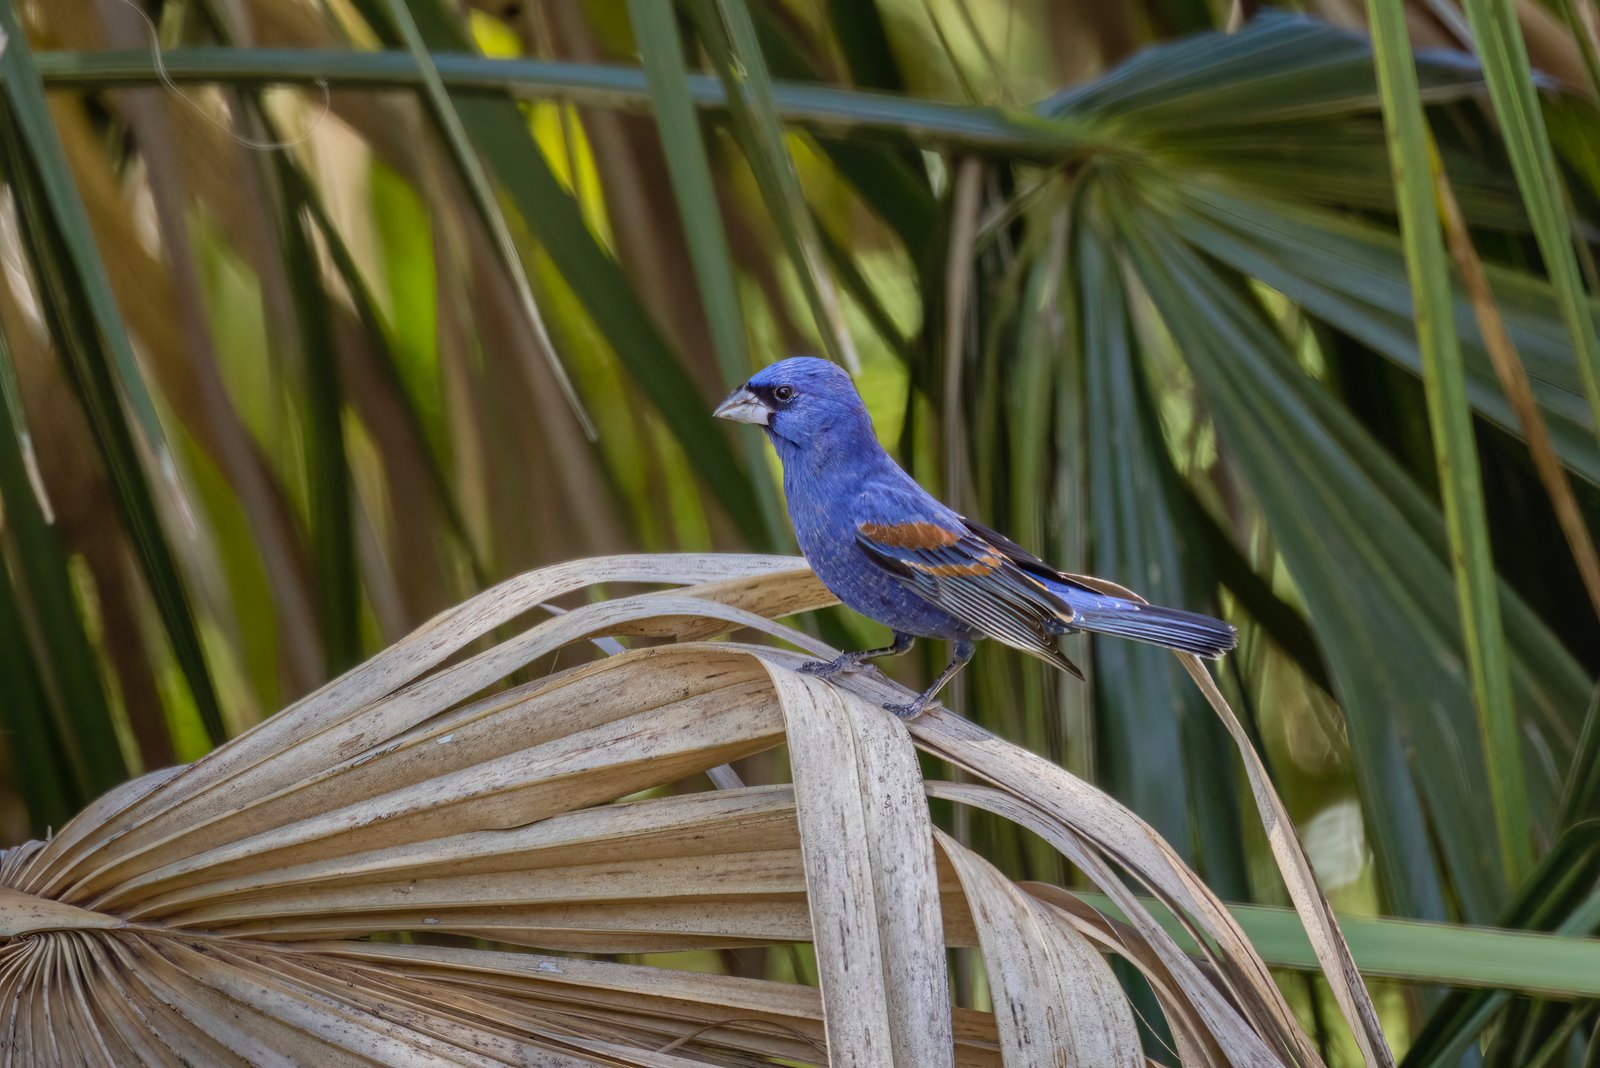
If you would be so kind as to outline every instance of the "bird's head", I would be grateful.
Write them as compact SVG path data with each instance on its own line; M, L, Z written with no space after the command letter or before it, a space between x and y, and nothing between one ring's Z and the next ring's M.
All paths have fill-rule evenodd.
M719 418L762 425L777 445L798 449L824 448L851 444L858 438L876 444L868 412L847 372L829 361L812 357L793 357L765 367L732 393L713 413Z

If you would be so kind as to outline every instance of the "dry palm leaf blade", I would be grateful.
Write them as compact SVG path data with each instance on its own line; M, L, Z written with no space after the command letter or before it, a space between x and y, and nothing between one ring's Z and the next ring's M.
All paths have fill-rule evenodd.
M906 725L878 707L897 688L868 672L833 686L795 671L803 660L835 651L775 620L833 602L809 571L782 556L621 556L562 564L516 577L467 602L190 766L156 771L105 794L47 842L29 842L0 854L0 1046L6 1065L253 1064L958 1065L1145 1065L1132 1007L1107 962L1121 957L1147 977L1186 1066L1320 1064L1263 963L1217 899L1143 821L1093 786L941 709ZM998 814L1042 835L1124 911L1113 921L1061 888L1018 884L931 823L927 795ZM809 944L815 948L818 987L609 960L610 955ZM785 744L793 781L711 790L707 770ZM995 1012L952 1007L946 947L979 947ZM1189 957L1128 888L1130 877L1182 920L1206 955ZM644 584L671 587L599 600L552 615L535 611L554 598ZM922 781L917 746L964 768L981 784ZM653 643L600 656L595 638L646 635ZM760 634L789 646L736 643L732 632Z

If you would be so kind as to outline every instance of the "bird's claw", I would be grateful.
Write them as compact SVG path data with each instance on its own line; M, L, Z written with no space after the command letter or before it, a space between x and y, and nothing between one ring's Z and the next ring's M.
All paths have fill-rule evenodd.
M915 719L923 712L926 706L922 701L913 701L905 704L887 704L882 707L897 717L904 720Z
M851 672L859 666L853 658L846 655L830 661L809 661L802 664L798 670L802 673L826 680Z

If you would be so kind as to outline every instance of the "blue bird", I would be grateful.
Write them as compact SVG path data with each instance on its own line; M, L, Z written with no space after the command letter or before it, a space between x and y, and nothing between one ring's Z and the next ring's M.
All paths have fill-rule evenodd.
M789 515L801 550L817 576L846 606L892 628L893 644L879 649L846 653L831 662L811 662L802 669L825 679L855 669L873 658L905 654L918 636L953 641L953 660L926 690L910 703L885 707L903 718L917 717L973 655L977 638L993 638L1081 677L1079 669L1056 647L1059 636L1084 631L1119 636L1216 659L1236 645L1235 628L1211 617L1110 596L1076 581L1002 535L954 512L926 492L879 445L867 410L846 371L823 359L797 356L766 367L729 396L713 413L718 417L762 426L780 457Z

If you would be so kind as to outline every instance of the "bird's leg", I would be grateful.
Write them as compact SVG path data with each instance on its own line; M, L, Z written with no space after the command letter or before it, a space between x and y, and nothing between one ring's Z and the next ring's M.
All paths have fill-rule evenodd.
M953 659L929 687L908 704L894 704L884 705L885 709L904 719L916 718L935 698L942 689L973 657L976 646L974 641L962 639L954 642Z
M880 657L901 655L910 650L915 639L912 634L894 631L892 645L877 649L845 653L831 661L810 661L801 666L800 671L823 679L827 679L855 670L868 661Z

